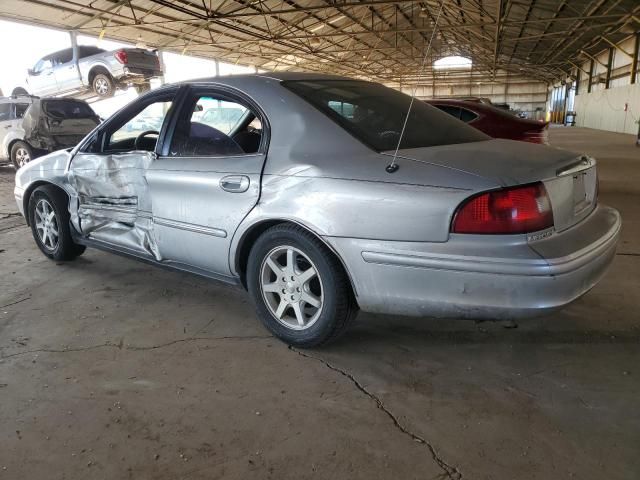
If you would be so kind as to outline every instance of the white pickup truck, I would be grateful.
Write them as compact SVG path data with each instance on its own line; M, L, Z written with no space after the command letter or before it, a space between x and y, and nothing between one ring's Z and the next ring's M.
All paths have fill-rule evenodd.
M156 52L138 48L124 48L112 51L106 51L97 47L80 45L73 48L68 48L46 56L37 61L33 68L29 69L25 87L18 87L13 90L13 95L28 94L44 96L91 92L100 97L112 97L117 88L125 88L132 85L140 92L148 89L150 79L162 75L159 59Z

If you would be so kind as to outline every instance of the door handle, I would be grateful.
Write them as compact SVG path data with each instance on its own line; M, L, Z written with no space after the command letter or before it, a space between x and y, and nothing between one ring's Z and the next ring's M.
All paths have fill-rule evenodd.
M250 184L250 180L248 176L240 175L232 175L223 177L220 181L220 187L224 190L228 192L235 193L242 193L248 190Z

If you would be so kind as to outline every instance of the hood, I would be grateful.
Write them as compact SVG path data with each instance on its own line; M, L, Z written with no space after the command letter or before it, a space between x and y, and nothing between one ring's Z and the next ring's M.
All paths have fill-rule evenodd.
M509 186L528 183L555 178L559 169L575 162L579 154L543 145L500 139L494 139L486 141L431 147L427 148L403 149L398 152L398 158L436 165L471 174L498 183L503 186ZM384 152L384 155L393 156L393 152Z

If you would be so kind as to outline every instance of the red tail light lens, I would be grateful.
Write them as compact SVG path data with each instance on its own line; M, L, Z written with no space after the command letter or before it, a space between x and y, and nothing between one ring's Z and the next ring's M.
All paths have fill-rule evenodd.
M468 200L459 207L454 217L452 228L452 233L483 234L519 234L542 230L553 226L553 215L550 201L543 183L538 183L482 193Z
M119 63L123 64L127 64L128 62L128 56L126 51L124 50L119 50L115 52L114 51L114 56Z

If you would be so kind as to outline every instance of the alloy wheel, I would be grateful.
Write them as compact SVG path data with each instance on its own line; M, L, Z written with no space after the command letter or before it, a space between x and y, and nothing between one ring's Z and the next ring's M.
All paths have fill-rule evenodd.
M27 164L30 160L30 155L26 148L21 147L16 150L15 156L16 160L16 161L19 167L21 167Z
M35 212L35 226L38 237L43 246L50 251L55 251L59 242L59 226L55 212L50 203L44 199L40 199L36 205Z
M97 78L99 79L96 79L94 84L96 92L100 95L104 95L108 92L109 88L108 81L102 78Z
M265 257L262 263L260 273L260 286L263 297L270 312L278 322L288 328L296 330L304 330L309 328L316 322L320 315L323 307L324 294L322 281L318 270L309 257L300 250L291 246L280 246L271 250Z

